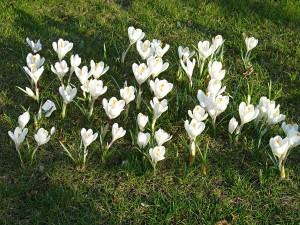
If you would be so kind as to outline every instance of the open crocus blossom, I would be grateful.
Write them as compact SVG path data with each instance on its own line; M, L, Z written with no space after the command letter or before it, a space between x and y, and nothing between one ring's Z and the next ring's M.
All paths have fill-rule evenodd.
M165 149L166 150L164 146L157 146L153 148L150 148L149 150L149 154L151 158L153 167L154 169L154 173L156 170L156 166L157 162L162 160L166 158L164 157L165 153Z
M121 127L119 127L117 123L114 123L112 127L112 140L110 144L108 145L107 146L107 151L116 140L121 138L126 134L126 130L125 130Z
M109 118L109 119L113 119L119 116L122 111L123 110L125 105L125 101L123 100L118 100L114 97L112 97L108 102L106 98L104 98L102 102L103 106L104 109L106 113Z
M128 28L128 34L129 40L131 45L144 38L145 34L142 30L137 28L136 30L133 26L132 26Z
M153 49L153 53L154 52L156 57L161 57L161 59L166 52L167 52L170 47L169 43L164 45L166 46L162 47L163 45L162 41L157 39L154 39L151 43L151 48Z
M169 141L172 137L170 134L166 133L163 129L159 129L159 130L155 132L155 139L157 143L158 146L162 146L165 142Z
M42 44L41 46L40 40L34 41L30 40L27 36L26 40L27 44L31 47L32 51L33 52L35 53L41 50L42 48Z
M43 113L45 113L45 117L50 117L53 112L54 111L56 110L56 106L55 103L50 100L47 100L42 107Z
M145 42L141 41L138 41L136 45L137 50L142 59L144 60L148 58L153 55L153 49L151 47L151 42L148 40L143 41Z
M225 91L226 87L227 86L222 87L222 82L219 80L215 79L211 79L209 83L207 88L207 92L211 92L209 93L215 96L222 94Z
M185 129L187 132L189 136L190 140L190 152L191 158L194 158L196 153L196 147L195 140L196 142L196 137L202 133L205 128L205 124L202 122L197 121L196 119L192 119L190 123L188 120L186 120L184 125Z
M157 97L154 97L153 100L150 101L150 104L153 109L153 117L152 126L151 126L153 131L155 126L156 121L161 115L164 112L168 109L168 101L165 99L161 101L159 101Z
M247 52L251 51L252 49L256 47L258 43L258 39L256 39L253 37L246 37L245 41L247 49Z
M77 91L78 90L74 87L73 89L72 87L68 85L66 88L60 87L59 90L60 95L63 97L64 102L69 103L73 100L76 95Z
M73 47L73 43L72 43L68 41L64 41L64 40L60 38L57 43L55 42L52 43L52 46L54 50L58 55L59 60L61 61L64 57Z
M273 105L269 105L269 107L267 109L267 121L266 121L268 125L271 125L276 124L283 121L284 120L286 116L282 114L280 114L280 105L277 105L276 109L275 106L275 102Z
M289 131L292 130L298 131L298 124L293 123L289 124L285 124L287 123L285 122L282 123L282 128L285 134L288 135Z
M16 148L17 150L21 144L24 140L28 132L28 129L26 128L23 129L19 127L16 127L14 131L14 133L13 133L10 131L8 131L8 134L13 141L14 141Z
M245 102L241 102L239 106L239 113L241 121L240 129L245 123L247 123L253 120L258 116L259 112L259 110L254 108L255 107L251 104L248 104L248 106Z
M153 78L156 78L159 74L163 72L169 67L169 63L168 62L164 63L163 62L162 58L158 57L150 56L147 60L147 64L151 69L151 73Z
M192 62L188 57L186 60L187 61L183 61L181 58L180 62L182 67L186 73L190 81L190 85L192 88L192 78L193 72L196 62L196 61L194 58Z
M36 134L34 135L35 141L36 141L38 146L44 145L45 144L50 140L51 134L49 134L49 132L43 128L40 128ZM53 130L53 128L51 129ZM55 132L51 132L53 133Z
M150 86L155 95L158 99L162 99L163 98L172 90L173 86L173 84L168 82L167 80L159 80L157 77L154 82L152 79L150 82Z
M194 111L188 110L188 115L193 119L195 119L200 122L205 120L208 116L208 115L205 110L204 108L203 108L199 105L198 105L192 110Z
M104 94L107 90L107 86L104 86L103 82L102 80L92 79L91 80L90 79L88 83L87 81L88 87L88 91L89 89L88 93L89 92L92 98L93 99L97 99L99 96Z
M147 65L143 63L139 65L138 66L135 62L132 66L132 69L137 82L138 82L139 86L140 85L146 81L149 77L150 75L151 77L151 68L149 67L147 67Z
M150 138L150 134L149 133L145 133L139 132L137 139L137 143L140 149L142 149L146 147L149 142Z
M237 121L234 117L230 120L228 130L230 134L234 134L233 133L237 127L238 126L238 122Z
M38 54L35 54L29 53L26 58L26 60L28 68L30 68L34 65L38 68L39 68L44 64L45 60L45 58L44 57L40 58L42 57Z
M30 77L33 81L36 87L37 85L37 83L44 70L44 66L41 66L39 69L36 64L33 64L30 68L30 69L27 67L23 67L23 68L25 71Z
M144 115L141 113L139 113L137 117L137 119L138 125L140 130L143 131L145 127L148 122L148 118L149 120L148 116Z
M135 99L135 90L133 86L128 86L130 87L125 87L121 89L120 90L120 95L125 102L127 104L128 104Z
M84 128L82 128L81 131L81 138L85 147L85 148L89 146L92 142L96 140L98 136L98 133L93 133L93 130L91 129L87 130Z
M30 119L30 115L28 111L25 112L18 117L18 121L19 127L23 130L29 121Z
M94 68L91 68L90 72L89 70L88 72L88 68L87 66L83 66L81 69L77 67L76 69L75 67L75 73L82 85L84 85L87 80L91 77L94 72Z
M91 59L90 65L92 69L93 73L94 74L92 74L95 79L98 79L103 75L109 70L109 66L106 66L105 68L104 62L100 61L101 62L96 63L92 60Z
M188 59L190 59L193 55L194 57L195 51L190 52L189 48L188 47L182 48L184 47L180 46L179 45L178 50L179 59L183 61L184 62Z
M52 64L51 67L51 71L56 74L61 82L62 85L63 83L63 78L65 75L69 70L69 68L65 60L64 60L60 62L56 62L53 68Z
M199 55L202 60L203 61L210 56L213 52L213 46L212 44L211 46L209 41L199 41L198 46Z
M222 63L217 61L212 62L211 60L208 65L208 71L211 78L212 79L220 80L221 81L225 76L225 70L222 70Z

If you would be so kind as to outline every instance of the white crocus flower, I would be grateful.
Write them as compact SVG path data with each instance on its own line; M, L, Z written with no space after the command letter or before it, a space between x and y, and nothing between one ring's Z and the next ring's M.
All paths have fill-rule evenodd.
M27 36L26 40L27 44L31 47L32 51L33 52L35 53L41 50L42 48L42 44L41 46L40 40L36 41L34 41L30 40Z
M163 98L172 90L173 86L173 84L168 82L167 80L159 80L157 77L154 82L152 79L150 82L150 86L155 95L158 99L162 99Z
M287 138L291 139L290 140L290 148L295 147L299 145L300 145L300 135L299 131L298 131L294 129L290 129L287 135Z
M226 87L227 86L222 87L222 84L220 80L215 79L211 79L208 85L207 91L211 93L212 95L216 96L221 94L225 91Z
M108 146L107 144L107 151L116 140L122 138L126 133L126 129L125 131L122 127L118 127L118 124L116 123L114 123L112 127L112 140Z
M39 68L44 64L45 60L45 58L44 57L40 58L42 57L38 54L33 55L32 53L29 53L26 58L26 60L28 68L30 68L34 65L38 68Z
M33 64L30 68L30 69L27 67L23 67L23 68L25 71L31 78L35 84L36 87L37 85L37 83L44 70L44 66L42 66L39 68L37 68L36 64Z
M196 147L195 145L196 137L202 133L205 128L205 124L202 122L197 121L196 119L192 119L190 123L188 120L186 120L184 125L185 129L187 132L190 138L190 153L192 158L194 158L196 153Z
M8 131L8 134L10 137L14 142L16 146L17 152L18 150L18 149L21 144L24 140L28 132L28 129L26 128L23 129L19 127L16 127L14 131L14 133L13 133L10 131Z
M93 133L93 130L91 129L87 130L84 128L82 128L81 132L81 136L84 146L87 147L94 141L97 139L98 135L98 133Z
M60 38L57 43L55 42L52 43L53 48L54 50L58 55L59 60L61 61L64 57L73 47L73 43L72 43L68 41L64 41L64 40Z
M212 62L211 60L208 65L208 71L211 78L212 79L216 79L221 81L225 76L225 70L222 70L222 63L217 61Z
M47 100L42 107L43 112L46 113L45 116L46 117L50 117L54 110L55 112L56 108L56 107L55 103L50 100Z
M44 145L45 144L50 140L51 134L49 134L49 132L43 128L40 128L36 134L34 136L36 143L37 141L38 146Z
M148 118L149 120L148 116L144 115L141 113L139 113L137 117L137 119L138 125L140 130L143 131L145 127L148 122Z
M101 62L95 63L92 59L90 63L93 73L93 77L96 79L98 79L103 75L109 70L109 66L105 67L104 62L100 61Z
M227 96L218 95L215 100L215 106L214 104L215 112L216 110L215 116L217 116L221 113L225 111L229 103L229 97Z
M149 150L149 154L152 160L152 164L154 169L154 173L156 170L156 166L157 162L162 160L166 158L164 157L165 153L165 147L163 146L157 146L153 148L150 148Z
M192 88L192 78L193 72L196 62L196 61L194 58L192 62L188 57L185 62L181 59L180 62L182 67L186 73L190 81L190 85Z
M151 44L149 40L145 40L147 41L142 42L144 41L138 41L136 45L137 50L143 60L147 59L148 57L152 56L153 52L151 51L153 51L151 47Z
M159 74L163 72L169 67L169 63L168 62L164 63L163 62L162 58L158 57L157 57L152 56L147 59L147 64L151 69L151 73L153 78L156 78Z
M150 101L150 104L153 109L153 117L152 126L152 130L154 130L154 128L156 121L162 114L164 112L168 109L168 101L165 99L161 101L159 101L157 97L154 97L153 100Z
M34 93L30 88L26 87L25 90L19 87L16 87L25 93L27 95L35 100L37 100L37 99Z
M158 146L162 146L165 142L169 141L172 137L170 134L166 133L163 129L159 129L159 130L155 132L155 139L157 143Z
M112 97L108 102L106 98L103 99L102 104L103 102L103 107L107 115L110 119L114 119L114 118L118 117L124 108L125 104L125 101L123 100L118 100L114 97Z
M121 89L120 90L120 95L122 98L126 103L127 104L128 104L135 99L135 90L133 86L129 86L131 87L125 87Z
M128 28L128 35L130 43L130 45L131 45L137 42L138 41L140 41L145 35L145 33L140 29L135 29L135 28L131 26L131 27Z
M140 149L142 149L146 147L149 142L150 138L150 134L149 133L145 133L139 132L137 139L137 143Z
M64 101L64 102L69 103L73 100L76 95L77 91L78 90L74 87L73 89L72 87L68 85L66 88L60 87L59 90L60 95L63 97Z
M189 48L188 47L182 48L184 47L180 46L179 45L178 50L179 59L183 61L184 62L188 59L190 59L193 55L194 57L195 51L190 52Z
M258 116L259 112L259 110L258 109L254 109L254 106L252 104L248 104L248 106L245 102L241 102L239 106L239 113L241 121L241 123L240 127L241 127L245 124L253 120Z
M245 41L247 49L247 52L250 51L257 46L258 42L258 39L256 39L253 37L246 37Z
M94 72L93 68L92 67L90 71L88 71L88 67L87 66L83 66L81 69L77 67L76 69L75 67L75 73L82 85L84 85L89 78L91 77Z
M293 123L289 124L286 124L284 121L282 124L282 128L285 134L288 135L289 131L292 130L298 131L298 124Z
M198 49L200 56L200 57L202 60L203 61L207 58L212 54L214 49L213 50L213 46L212 44L211 46L209 41L199 41L198 45Z
M237 121L234 117L230 120L228 130L230 134L234 134L233 133L237 127L238 126L238 122Z
M216 51L223 43L223 37L220 35L218 35L212 39L213 50Z
M51 67L51 71L57 75L62 84L63 84L63 78L65 75L69 70L69 68L65 60L64 60L60 62L56 62L53 68L52 64Z
M90 81L89 79L88 85L88 89L90 94L93 99L97 99L99 96L104 94L107 90L107 86L105 86L104 87L103 82L102 80L92 79Z
M132 66L132 69L135 77L139 85L140 85L146 81L149 77L150 75L151 77L151 68L147 67L147 65L143 63L139 65L138 66L135 62Z
M82 60L81 59L78 54L74 55L71 55L70 59L71 67L71 73L72 73L74 72L76 68L78 68L81 63Z
M270 139L269 143L273 153L275 155L280 159L284 159L287 152L289 148L290 142L289 138L284 138L283 140L280 136L276 136L276 137Z
M193 119L195 119L200 122L205 120L208 116L208 115L205 110L204 108L203 108L199 105L198 105L192 110L194 111L188 110L188 115Z
M268 116L268 108L270 105L270 101L267 97L263 96L262 98L261 96L259 103L256 107L259 111L259 116L258 114L257 120L264 119L262 118L266 119Z
M23 130L29 121L30 119L30 115L28 111L25 112L18 117L18 121L19 127Z
M151 43L151 47L155 53L155 54L157 57L161 57L161 59L168 50L169 50L170 46L171 45L165 44L164 48L163 46L162 48L163 44L162 41L157 39L154 39Z
M271 125L276 124L284 120L286 116L282 114L280 114L280 105L276 105L278 106L275 108L275 104L274 102L274 107L268 107L268 111L267 111L268 113L267 124Z

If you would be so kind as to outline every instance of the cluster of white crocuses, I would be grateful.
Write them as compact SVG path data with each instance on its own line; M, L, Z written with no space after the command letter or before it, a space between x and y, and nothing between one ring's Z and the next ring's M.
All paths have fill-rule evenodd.
M18 154L21 164L22 166L24 163L22 155L25 153L21 153L20 148L21 145L24 141L28 132L28 128L25 128L28 123L30 119L30 115L28 111L26 111L18 117L18 125L15 129L14 132L8 131L8 134L13 141L14 141L16 150ZM37 133L35 135L34 133L34 138L37 144L36 148L33 150L30 149L29 143L27 144L29 156L30 156L30 164L32 164L35 155L37 151L40 146L45 144L49 141L51 136L53 135L55 131L55 127L52 127L50 133L46 130L43 128L38 129Z

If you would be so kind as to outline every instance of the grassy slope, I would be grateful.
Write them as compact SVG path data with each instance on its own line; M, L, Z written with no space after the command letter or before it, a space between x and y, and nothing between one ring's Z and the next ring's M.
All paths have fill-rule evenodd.
M300 4L295 1L220 1L162 1L82 0L75 4L70 1L1 1L0 6L0 77L2 81L0 85L1 126L0 183L0 224L22 223L80 224L145 223L192 223L212 224L224 219L232 223L244 224L289 223L298 224L300 216L299 191L300 183L299 148L291 155L287 165L290 179L278 182L276 171L270 170L270 162L262 150L257 156L253 150L257 137L250 125L245 127L245 136L238 145L230 145L227 135L227 122L234 113L237 117L236 107L247 95L247 83L251 84L253 91L252 96L255 104L262 95L268 95L267 83L272 79L274 91L282 88L281 97L277 100L289 121L299 122L300 91L299 86L300 30ZM142 28L148 39L159 38L172 47L164 58L170 60L171 68L160 76L176 84L176 88L169 97L171 110L158 120L158 126L174 134L173 141L167 144L167 159L158 165L159 173L154 177L149 166L145 168L131 141L129 131L124 139L114 146L115 153L105 166L100 164L96 143L90 147L95 150L85 172L77 171L63 153L58 143L59 139L73 145L78 143L80 128L85 127L99 131L104 122L104 114L101 104L97 102L92 121L87 121L74 104L69 106L68 117L65 121L60 121L59 109L46 123L45 127L57 126L56 137L38 153L35 165L24 169L20 167L13 145L6 134L15 127L18 115L23 111L21 105L36 111L37 107L14 86L28 87L28 81L21 69L29 50L24 41L26 37L40 38L43 45L42 55L46 58L46 69L40 82L42 96L59 102L58 89L59 83L48 67L57 60L50 44L61 37L74 43L73 53L79 53L86 65L92 59L103 60L103 43L107 50L106 62L112 68L103 79L110 88L104 97L120 96L111 75L121 86L124 79L133 84L131 64L139 59L133 47L129 53L126 64L121 68L117 60L127 44L127 27L131 25ZM177 46L196 45L199 40L210 39L219 33L226 39L224 65L227 70L226 84L228 93L234 96L235 101L218 119L222 120L216 140L212 139L211 128L200 137L201 148L208 143L209 148L207 176L203 176L199 159L191 166L185 165L188 152L183 122L187 117L187 110L195 106L197 89L205 87L199 85L192 91L187 88L187 82L183 83L176 80L177 63ZM253 63L255 71L245 78L239 48L244 47L243 34L259 38L259 45L254 51ZM128 130L134 128L121 117L115 120ZM259 169L263 170L265 182L259 183ZM275 125L268 137L282 131ZM296 81L291 82L288 74L297 73ZM152 95L145 89L144 96L147 103ZM129 166L125 168L121 166L122 160L129 160ZM137 112L131 111L131 117L135 118ZM33 136L33 124L29 136ZM144 113L150 114L145 108Z

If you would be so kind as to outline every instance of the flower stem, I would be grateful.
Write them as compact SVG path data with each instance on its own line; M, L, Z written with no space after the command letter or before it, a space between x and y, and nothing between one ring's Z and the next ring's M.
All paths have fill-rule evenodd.
M279 161L279 166L278 164L279 168L280 174L281 179L285 179L286 175L285 174L285 169L283 164L283 160L281 158Z
M66 114L66 110L67 104L64 100L62 108L62 118L64 119Z
M127 120L129 112L129 104L126 104L125 109L125 115L124 120Z
M142 92L141 85L139 85L139 90L137 98L137 103L136 101L137 105L137 110L141 109L140 108L141 102L141 98Z
M82 169L85 169L86 165L86 158L88 153L87 148L87 146L84 147L83 155L84 153L83 158L83 162Z
M201 64L200 73L200 80L202 77L203 72L205 61L207 59L204 58Z
M39 90L36 82L35 84L35 89L36 99L39 104Z
M19 146L16 146L16 149L18 153L20 161L21 161L21 166L23 166L23 162L22 157L20 151Z
M152 133L154 133L155 128L156 120L154 117L151 125Z
M34 150L31 155L30 165L32 165L33 161L35 155L37 150L38 150L39 146L39 144Z
M70 72L68 80L68 86L70 84L72 75L74 71L72 70L74 69L70 69Z
M109 149L114 142L114 140L112 140L109 145L108 145L106 150L110 150Z
M126 56L132 44L129 44L129 45L125 51L125 52L122 53L121 63L124 63L125 61Z
M216 136L216 118L215 115L212 119L212 123L213 129L214 139Z
M90 119L92 115L94 106L95 100L96 99L92 98L91 103L91 105L88 117Z

